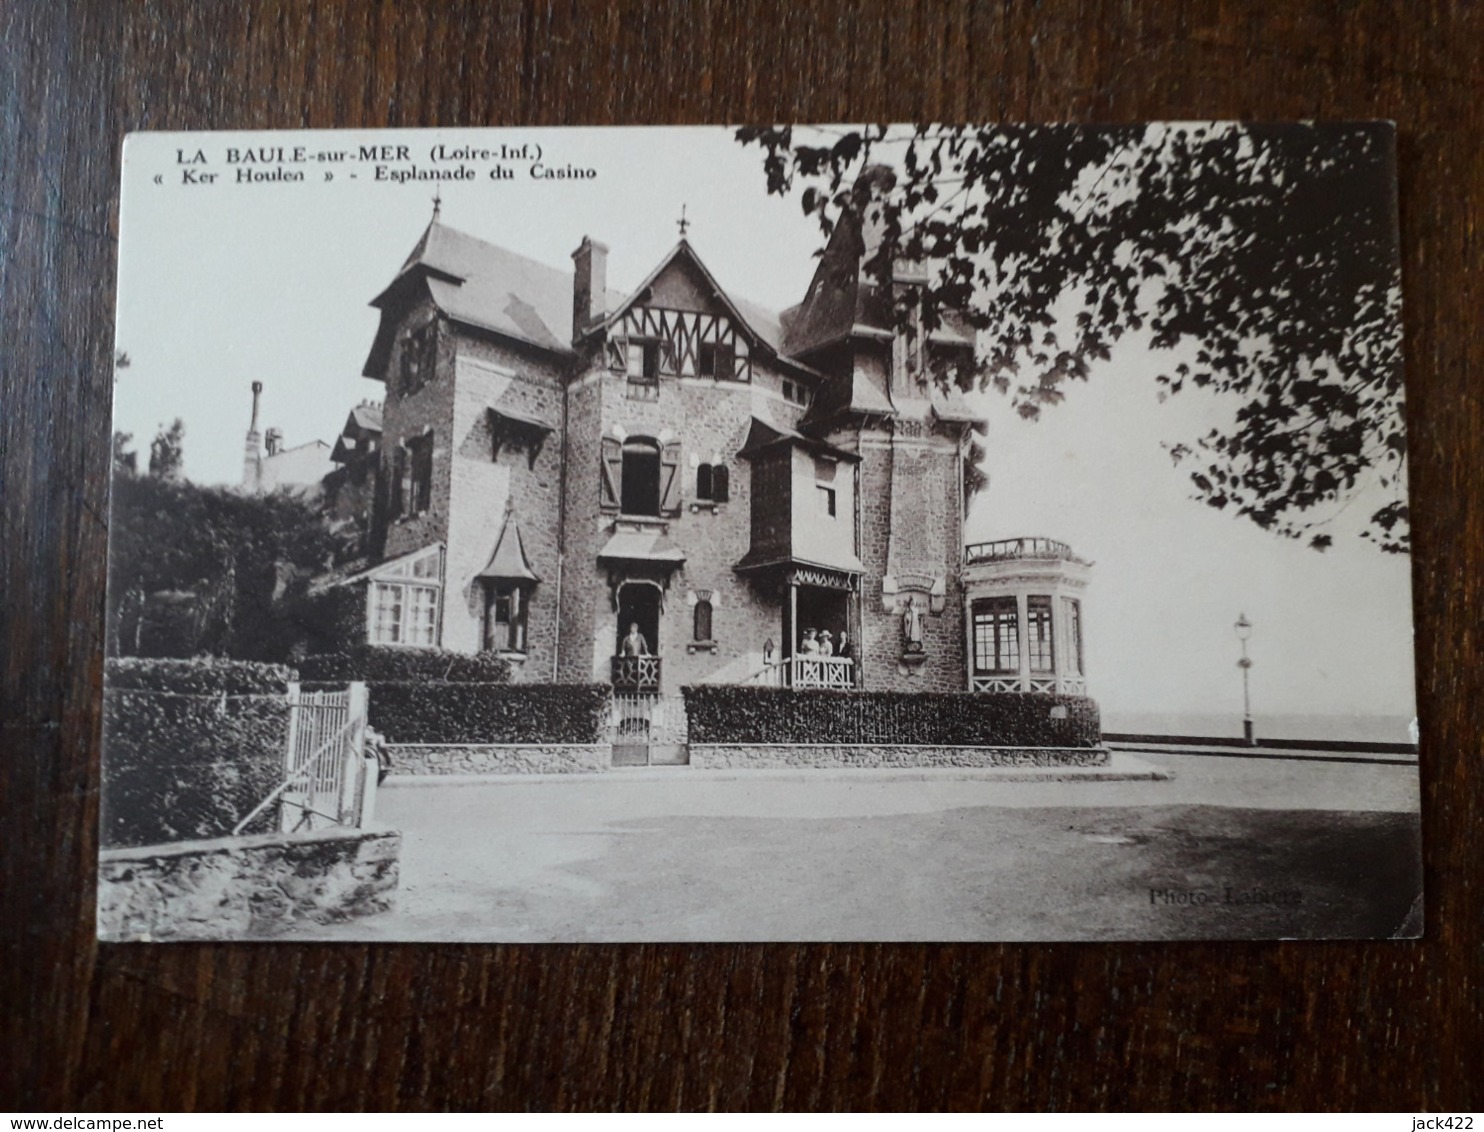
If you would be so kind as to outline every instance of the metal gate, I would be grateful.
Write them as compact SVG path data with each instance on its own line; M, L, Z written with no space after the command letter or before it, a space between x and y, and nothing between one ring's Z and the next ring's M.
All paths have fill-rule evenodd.
M366 684L355 682L342 690L303 691L297 683L288 684L289 724L282 779L278 786L238 823L233 834L242 832L255 818L276 803L278 807L278 828L284 832L318 829L333 825L362 826L371 820L377 776L374 757L368 767L365 747L367 702Z
M671 766L688 764L687 721L683 697L640 694L615 694L613 702L613 711L610 724L610 740L612 744L612 765L617 766Z

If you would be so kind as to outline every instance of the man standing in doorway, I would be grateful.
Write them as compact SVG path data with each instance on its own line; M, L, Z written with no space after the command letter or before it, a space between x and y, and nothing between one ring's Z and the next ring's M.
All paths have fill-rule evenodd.
M640 629L638 623L631 623L628 634L621 643L620 652L621 656L629 657L646 656L650 655L646 640Z

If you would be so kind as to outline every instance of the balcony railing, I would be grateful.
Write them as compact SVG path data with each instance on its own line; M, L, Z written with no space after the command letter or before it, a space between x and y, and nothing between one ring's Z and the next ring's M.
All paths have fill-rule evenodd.
M1069 545L1059 541L1041 537L1024 537L969 544L965 548L965 560L967 564L979 564L997 561L1021 559L1043 559L1079 561Z
M1048 694L1087 695L1087 683L1084 677L1045 675L1011 675L974 675L971 679L971 691L995 693L1014 692L1028 692Z
M612 659L612 683L615 691L633 693L656 693L660 690L661 670L661 659L654 656L617 656Z
M813 655L802 655L769 664L744 683L757 685L798 689L824 689L849 690L854 687L853 662L851 658Z

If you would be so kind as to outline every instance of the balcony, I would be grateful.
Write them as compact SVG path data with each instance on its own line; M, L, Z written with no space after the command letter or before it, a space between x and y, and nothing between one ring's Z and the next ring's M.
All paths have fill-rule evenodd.
M853 662L851 658L813 655L802 655L769 664L746 683L763 686L792 688L796 690L815 689L850 690L854 688Z
M1038 537L1016 538L969 544L965 548L965 563L969 565L1018 560L1058 560L1079 563L1083 561L1075 555L1070 546L1060 541Z
M617 656L612 659L612 684L617 693L659 693L661 676L661 659L655 656Z

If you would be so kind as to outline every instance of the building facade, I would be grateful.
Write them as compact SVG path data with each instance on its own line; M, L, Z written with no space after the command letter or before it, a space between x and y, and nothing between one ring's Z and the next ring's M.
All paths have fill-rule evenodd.
M975 481L973 436L984 428L944 372L973 360L974 332L952 318L931 332L898 330L891 295L875 284L868 266L884 249L871 174L857 188L858 205L836 229L801 304L775 314L727 293L684 236L639 286L620 294L607 287L607 247L584 237L568 272L529 260L433 220L374 305L381 318L363 373L385 385L374 447L377 475L370 537L373 566L345 581L365 592L365 638L375 644L499 652L523 681L610 682L621 692L669 694L691 683L752 683L876 690L1084 690L1080 605L1087 565L1047 539L964 547L963 516ZM897 263L892 288L920 285L911 265Z

